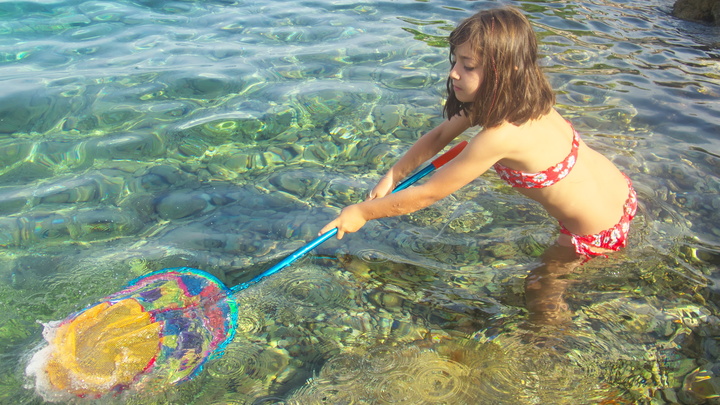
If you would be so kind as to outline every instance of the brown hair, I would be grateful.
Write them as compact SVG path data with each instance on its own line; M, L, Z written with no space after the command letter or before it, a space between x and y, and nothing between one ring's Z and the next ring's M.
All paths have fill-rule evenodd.
M463 103L456 98L451 79L447 80L448 97L444 109L444 115L450 118L463 112L470 120L473 125L480 125L487 128L497 126L505 121L519 125L548 113L555 102L555 95L547 79L538 65L538 48L535 33L527 18L517 9L510 7L482 11L462 21L449 36L450 50L450 62L454 66L454 53L457 47L467 42L476 53L475 55L482 77L480 85L473 102Z

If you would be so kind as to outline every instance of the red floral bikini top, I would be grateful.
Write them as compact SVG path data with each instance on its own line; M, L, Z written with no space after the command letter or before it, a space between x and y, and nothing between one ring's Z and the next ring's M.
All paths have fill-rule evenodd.
M563 161L541 172L535 173L527 173L509 168L498 163L494 164L494 168L501 179L505 180L511 187L532 188L542 188L550 186L556 183L567 176L576 163L580 139L578 132L573 129L573 139L570 153Z

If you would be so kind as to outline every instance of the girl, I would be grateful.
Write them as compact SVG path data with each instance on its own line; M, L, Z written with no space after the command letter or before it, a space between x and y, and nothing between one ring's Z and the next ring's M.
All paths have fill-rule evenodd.
M444 110L447 120L421 137L375 186L366 201L345 207L336 219L327 224L320 233L338 227L338 240L347 232L355 232L371 219L407 214L428 206L452 193L493 167L499 176L523 194L539 203L560 222L559 245L573 246L577 253L587 258L625 247L630 222L636 212L637 202L630 180L606 158L586 145L573 128L553 107L555 100L554 94L537 61L537 40L529 21L514 7L482 11L463 21L449 36L451 68L447 82L448 97ZM426 183L392 194L393 186L421 164L436 154L455 138L474 125L483 129L473 137L463 152L433 175Z

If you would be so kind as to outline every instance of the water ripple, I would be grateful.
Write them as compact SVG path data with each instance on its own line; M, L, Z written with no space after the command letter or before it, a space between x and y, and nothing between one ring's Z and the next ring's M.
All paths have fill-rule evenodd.
M278 286L279 290L278 293L290 300L294 303L301 306L311 307L320 305L325 306L341 306L348 298L347 293L342 286L326 275L297 270L285 273L282 285Z
M206 368L210 374L215 377L222 378L240 377L254 379L264 379L268 370L265 362L270 360L264 356L264 350L261 346L235 342L226 348L222 358L209 362Z
M324 364L319 375L320 378L330 381L336 384L356 380L365 367L366 359L361 355L353 353L343 353L333 357Z
M459 399L467 396L468 392L474 387L476 383L467 377L470 373L467 367L459 363L442 359L424 359L422 355L418 360L422 365L417 367L415 388L419 397L429 402L441 402Z

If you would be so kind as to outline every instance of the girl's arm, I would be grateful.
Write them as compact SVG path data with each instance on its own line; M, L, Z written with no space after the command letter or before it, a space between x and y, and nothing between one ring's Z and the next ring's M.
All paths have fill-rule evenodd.
M470 127L470 121L464 116L454 116L453 118L444 121L439 125L421 137L391 168L371 191L368 196L368 201L377 198L381 198L392 192L396 184L403 179L423 163L434 156L455 138Z
M426 183L370 200L344 208L336 219L326 225L320 232L322 234L334 228L338 228L337 238L341 239L346 232L354 232L360 229L368 220L392 216L404 215L426 207L456 191L488 170L494 163L503 158L507 151L508 145L501 131L493 130L484 130L473 138L465 149L456 157L434 173Z

